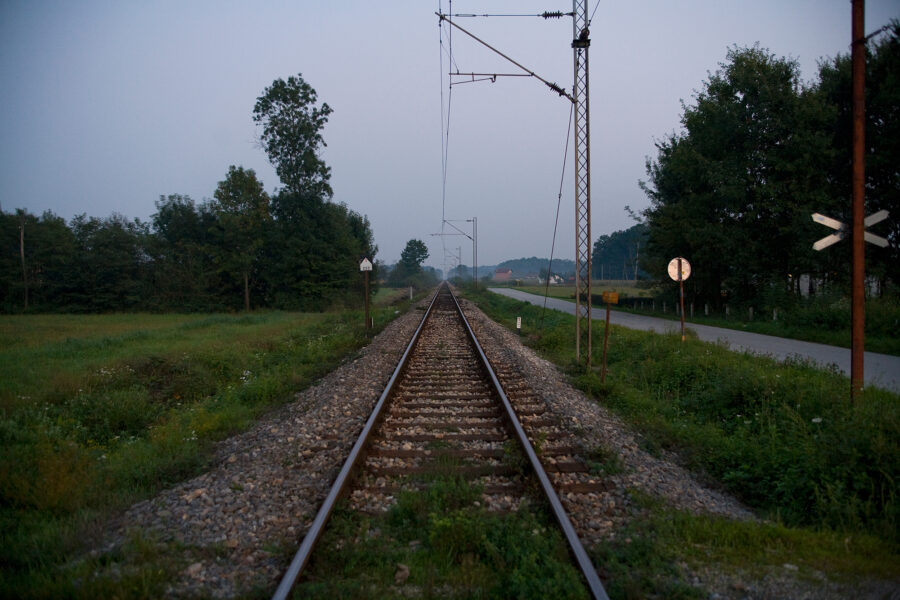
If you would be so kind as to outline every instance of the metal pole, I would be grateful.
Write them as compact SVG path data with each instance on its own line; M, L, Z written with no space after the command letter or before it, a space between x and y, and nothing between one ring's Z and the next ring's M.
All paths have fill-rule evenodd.
M684 326L684 304L683 281L682 260L679 256L678 261L678 278L680 289L680 310L681 332L681 339L683 343L685 341Z
M591 222L590 199L590 155L589 80L588 49L590 45L588 24L588 0L573 0L573 40L572 45L574 56L574 85L573 89L575 122L575 163L576 293L576 359L581 361L581 351L585 350L585 364L589 367L591 363Z
M865 177L864 173L865 131L865 44L864 21L864 0L852 0L852 106L853 124L852 147L852 232L851 240L852 248L851 325L851 400L857 400L863 389L864 365L865 284L864 265L864 199Z

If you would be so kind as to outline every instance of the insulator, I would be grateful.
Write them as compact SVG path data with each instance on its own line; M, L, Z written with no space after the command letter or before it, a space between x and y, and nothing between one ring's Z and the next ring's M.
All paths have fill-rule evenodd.
M560 11L548 12L550 11L546 11L539 15L545 19L555 18L557 19L562 17L563 13Z

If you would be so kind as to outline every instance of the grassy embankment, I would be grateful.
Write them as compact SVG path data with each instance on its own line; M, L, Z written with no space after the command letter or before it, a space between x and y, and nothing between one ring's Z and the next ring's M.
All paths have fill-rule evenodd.
M703 306L696 306L692 317L689 305L685 307L686 322L752 332L850 348L850 304L848 299L829 296L821 296L815 298L785 302L778 311L776 321L771 309L762 310L757 306L753 319L749 320L749 306L732 307L728 316L721 312L712 312L706 317ZM900 325L900 303L893 297L869 298L866 303L866 351L883 353L900 356L900 337L895 335ZM674 305L670 299L664 313L662 301L656 301L655 310L650 309L653 291L632 286L630 282L592 282L593 296L599 296L602 291L618 291L621 303L613 309L657 317L678 320ZM573 286L550 286L549 296L574 301L575 294ZM545 292L544 286L522 286L515 289L543 296ZM595 299L595 306L601 306Z
M249 427L262 413L291 400L293 396L368 342L361 310L318 314L273 312L203 315L42 315L0 316L0 511L0 597L159 597L179 565L150 540L136 539L116 555L72 563L99 534L106 520L117 511L170 485L203 471L216 441ZM376 299L373 315L376 332L392 318L397 307L384 305L403 296L384 289ZM126 564L117 580L95 579L92 575L101 562Z
M664 449L677 453L689 468L718 483L768 520L761 523L742 523L674 511L636 493L634 498L648 509L650 518L637 523L611 547L596 549L595 561L609 570L613 596L639 598L669 586L666 597L692 597L682 584L676 564L714 564L733 570L781 569L786 562L799 568L801 575L815 577L819 571L844 582L866 577L900 579L900 499L896 483L900 478L900 396L870 388L856 405L850 403L848 379L797 361L782 365L771 360L733 353L721 347L691 339L681 344L680 336L646 333L613 326L610 332L607 381L602 385L596 368L588 373L573 363L574 317L548 310L540 332L541 308L484 291L465 293L497 321L513 329L517 315L523 317L524 340L545 357L564 368L576 386L618 414L642 434L643 448L657 455ZM594 340L602 340L603 322L595 322ZM594 365L600 365L601 344L594 344Z

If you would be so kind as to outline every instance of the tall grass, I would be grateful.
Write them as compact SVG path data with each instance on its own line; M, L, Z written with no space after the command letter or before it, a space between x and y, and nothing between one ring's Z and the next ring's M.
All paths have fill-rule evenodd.
M245 428L266 411L291 399L295 394L369 341L360 310L318 314L274 312L206 315L0 316L0 382L0 559L0 591L14 597L91 596L74 574L58 567L84 549L84 541L96 536L105 516L203 469L210 457L214 442ZM125 585L136 585L153 598L162 579L147 571ZM394 317L394 307L373 308L376 330ZM135 543L131 550L141 555L143 543ZM112 595L131 595L114 586Z
M832 371L823 371L797 359L784 363L728 351L723 347L690 339L682 343L679 336L640 332L612 326L609 340L608 379L601 385L596 367L588 372L573 363L573 317L549 310L540 329L541 308L486 292L469 293L488 314L511 327L517 315L523 317L523 329L528 343L553 361L567 369L576 385L626 418L642 435L645 449L654 453L664 449L676 451L689 467L712 478L762 514L788 524L871 534L885 541L895 549L900 548L900 500L896 483L900 478L900 396L878 389L867 389L858 403L850 403L848 379ZM594 343L593 365L600 365L602 345ZM602 340L603 322L595 322L594 340Z

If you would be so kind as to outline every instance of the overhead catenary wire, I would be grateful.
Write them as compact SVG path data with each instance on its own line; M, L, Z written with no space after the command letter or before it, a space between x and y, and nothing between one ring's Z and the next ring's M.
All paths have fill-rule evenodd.
M593 11L592 12L590 17L587 22L587 26L589 27L599 6L601 0L597 0L597 2Z
M561 11L545 11L541 13L513 14L484 14L464 13L450 14L449 16L462 18L485 17L537 17L547 19L558 19L564 16L571 16L574 14L570 12L566 13Z
M448 15L438 12L436 14L442 22L446 21L453 27L459 30L500 56L540 81L562 97L566 97L571 102L575 102L575 98L559 85L551 82L538 75L533 70L529 69L473 34L452 21Z
M572 122L574 110L574 103L570 108L570 112L567 130L566 141L564 149L564 156L561 173L560 184L558 195L558 200L549 260L543 307L539 327L539 332L542 332L547 305L547 301L549 294L549 285L552 274L552 265L555 248L555 242L558 226L563 186L564 185L565 173L569 145L572 127Z
M446 120L445 116L444 89L444 77L443 56L446 51L451 65L455 65L452 50L452 28L448 28L447 36L448 40L446 50L443 45L444 29L443 22L439 21L440 63L441 122L442 179L442 189L441 193L442 207L441 239L443 268L445 278L447 273L446 264L446 243L443 235L446 217L446 199L449 153L449 143L452 101L452 85L448 85L448 90L446 104ZM450 9L452 12L452 0L450 0ZM439 10L441 10L441 4L439 0ZM448 84L453 82L448 79Z

